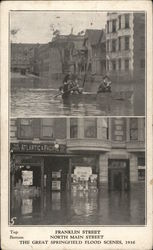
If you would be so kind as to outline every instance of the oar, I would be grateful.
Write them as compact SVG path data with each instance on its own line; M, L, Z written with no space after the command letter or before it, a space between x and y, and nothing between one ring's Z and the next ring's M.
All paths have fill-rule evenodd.
M54 98L55 98L66 93L68 93L73 90L77 88L75 87L77 86L73 87L67 91L66 91L62 93L61 92L57 94L54 96L51 97Z

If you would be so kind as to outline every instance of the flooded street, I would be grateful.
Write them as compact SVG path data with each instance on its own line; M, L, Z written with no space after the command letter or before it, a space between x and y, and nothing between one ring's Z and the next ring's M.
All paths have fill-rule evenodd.
M125 192L113 191L109 192L105 191L89 192L82 192L70 193L52 192L49 196L45 193L39 195L38 193L32 197L25 193L21 195L16 193L13 194L11 214L11 218L16 217L14 221L14 225L145 225L145 207L144 190L138 189L130 192Z
M121 99L112 99L108 100L107 96L99 101L101 102L93 101L89 98L91 97L85 99L85 101L72 102L71 104L63 104L63 101L60 95L56 98L53 97L59 92L55 89L25 89L27 88L18 90L12 92L11 98L11 117L20 117L29 116L33 117L38 116L40 117L45 116L63 115L78 116L92 115L93 116L101 116L110 115L115 116L119 115L120 116L125 115L123 116L133 115L133 105L129 99L125 100Z

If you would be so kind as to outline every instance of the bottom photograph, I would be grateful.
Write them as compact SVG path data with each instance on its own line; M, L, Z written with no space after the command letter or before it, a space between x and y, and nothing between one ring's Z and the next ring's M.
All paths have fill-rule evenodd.
M101 117L75 118L59 117L61 118L14 118L10 119L10 159L9 169L10 173L9 184L9 216L8 221L9 225L76 225L99 225L103 226L112 225L130 225L146 225L145 204L145 130L145 118L126 117L110 118Z

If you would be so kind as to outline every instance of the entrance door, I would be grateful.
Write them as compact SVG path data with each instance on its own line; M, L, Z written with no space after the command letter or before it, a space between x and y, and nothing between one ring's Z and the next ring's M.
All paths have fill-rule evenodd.
M109 168L108 172L109 184L109 188L110 190L127 191L129 188L129 164L128 160L109 160Z
M64 157L50 157L45 160L45 166L46 184L46 189L48 193L56 191L61 192L65 191L67 186L67 177L69 165L69 159Z

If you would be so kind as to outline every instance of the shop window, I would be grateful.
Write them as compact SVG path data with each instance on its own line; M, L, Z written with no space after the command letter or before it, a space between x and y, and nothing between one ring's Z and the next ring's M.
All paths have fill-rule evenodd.
M18 135L19 138L27 139L31 139L33 136L33 124L32 119L29 119L23 118L19 120L19 124Z
M116 50L116 40L114 39L112 39L112 52L115 52Z
M70 121L70 138L77 138L78 132L78 119L76 118L71 118Z
M129 50L129 48L130 42L129 44L130 40L129 36L125 36L125 50Z
M116 32L116 20L112 20L112 32Z
M129 59L125 59L125 70L129 70Z
M122 58L118 59L118 69L121 70L121 59Z
M121 37L118 37L118 51L121 51Z
M84 127L85 131L84 129L84 134L85 138L97 138L97 119L95 118L85 118L84 123Z
M53 128L53 119L45 118L42 119L41 133L41 137L45 139L49 139L54 137Z
M121 29L121 16L117 17L119 18L119 29Z
M130 121L130 140L138 140L138 119L136 118L131 118Z
M143 157L138 157L138 180L140 181L144 181L145 179L145 158Z
M129 14L125 14L125 27L126 29L129 28Z

